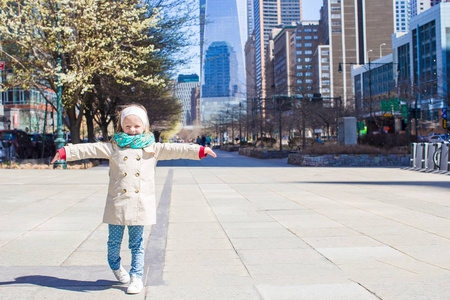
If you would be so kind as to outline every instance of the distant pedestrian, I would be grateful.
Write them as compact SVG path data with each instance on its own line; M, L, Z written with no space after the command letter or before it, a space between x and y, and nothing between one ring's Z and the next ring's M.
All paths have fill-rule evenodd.
M200 136L197 136L196 143L199 145L201 145L201 141L202 141Z
M108 263L117 279L122 283L130 283L127 290L128 294L136 294L141 292L143 288L142 278L144 269L144 225L152 225L156 223L155 186L155 168L157 160L181 159L200 159L209 155L216 157L215 153L209 148L196 145L173 143L157 143L149 129L148 114L144 107L139 105L129 105L119 112L116 133L110 142L102 143L87 143L74 145L70 144L58 150L51 163L61 159L72 161L90 158L99 158L110 159L110 178L106 205L103 218L103 222L108 224ZM125 227L127 225L129 236L129 248L132 254L131 267L129 274L121 264L120 250Z
M201 139L201 146L205 147L206 143L206 137L203 135Z
M211 140L212 140L210 136L207 136L206 139L206 146L209 147L211 146Z

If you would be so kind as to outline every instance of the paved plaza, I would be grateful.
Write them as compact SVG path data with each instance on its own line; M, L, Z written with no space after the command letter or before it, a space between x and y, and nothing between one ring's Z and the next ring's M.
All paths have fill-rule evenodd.
M287 165L285 160L259 160L217 150L218 159L209 157L200 161L165 161L157 168L158 224L146 229L145 291L138 295L126 295L126 286L118 283L107 265L106 254L107 226L101 223L107 190L108 165L82 170L0 170L0 299L93 299L222 300L347 299L351 300L450 299L450 176L392 168L307 168ZM122 248L123 263L129 270L130 254L125 236Z

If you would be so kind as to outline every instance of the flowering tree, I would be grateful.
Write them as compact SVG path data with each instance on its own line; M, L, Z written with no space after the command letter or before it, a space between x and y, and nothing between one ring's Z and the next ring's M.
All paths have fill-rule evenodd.
M94 78L99 76L112 77L117 83L127 87L136 81L151 86L157 86L163 82L161 76L154 72L142 72L143 66L148 63L148 58L158 51L151 34L156 26L159 17L156 9L149 11L149 6L137 0L114 1L106 0L51 0L47 1L29 0L18 1L0 0L0 36L2 43L0 50L7 63L7 68L15 70L8 77L2 88L17 86L40 89L44 86L48 86L56 92L58 86L62 86L62 95L63 105L69 118L73 142L78 142L80 125L83 108L83 100L86 92L92 91L95 84Z

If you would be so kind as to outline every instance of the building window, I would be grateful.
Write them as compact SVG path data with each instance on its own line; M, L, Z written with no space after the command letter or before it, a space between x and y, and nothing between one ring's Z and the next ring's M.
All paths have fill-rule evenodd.
M307 77L311 77L313 75L312 72L305 72L305 76Z
M303 72L297 72L296 75L298 77L303 77Z
M296 40L302 40L302 36L296 36Z
M296 55L302 55L303 52L300 50L298 51L296 51Z
M340 19L341 17L341 15L339 14L331 14L331 19Z
M322 58L321 61L323 63L328 63L329 62L329 58Z
M322 78L329 78L330 76L330 74L328 73L322 73Z
M329 50L322 50L321 53L321 55L329 55Z
M306 50L305 53L305 55L312 55L312 51L310 50Z
M304 39L307 40L312 40L312 36L305 36Z
M302 62L302 58L297 58L297 62L300 63Z
M296 47L298 48L302 48L302 43L296 43Z
M312 58L308 58L310 57L306 58L305 57L305 62L312 62Z
M305 47L312 47L312 43L305 43Z
M296 69L298 70L302 70L303 69L303 65L296 65Z

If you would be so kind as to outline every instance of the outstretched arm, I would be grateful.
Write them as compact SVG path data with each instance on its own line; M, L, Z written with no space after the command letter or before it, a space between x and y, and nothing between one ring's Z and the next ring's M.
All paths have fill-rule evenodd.
M50 163L52 164L56 161L62 160L61 159L61 157L60 152L57 151L54 157Z
M217 157L216 153L210 148L209 147L205 147L204 150L205 157L206 155L210 155L215 158Z
M208 147L201 147L198 145L189 144L167 143L155 143L156 151L156 156L157 160L185 159L189 159L198 160L204 157L208 154L216 158L216 154Z
M52 163L59 160L64 159L68 161L72 161L84 159L89 158L109 158L112 152L112 147L110 143L89 143L87 144L75 144L77 145L70 144L62 148L57 150L57 152L51 162Z

